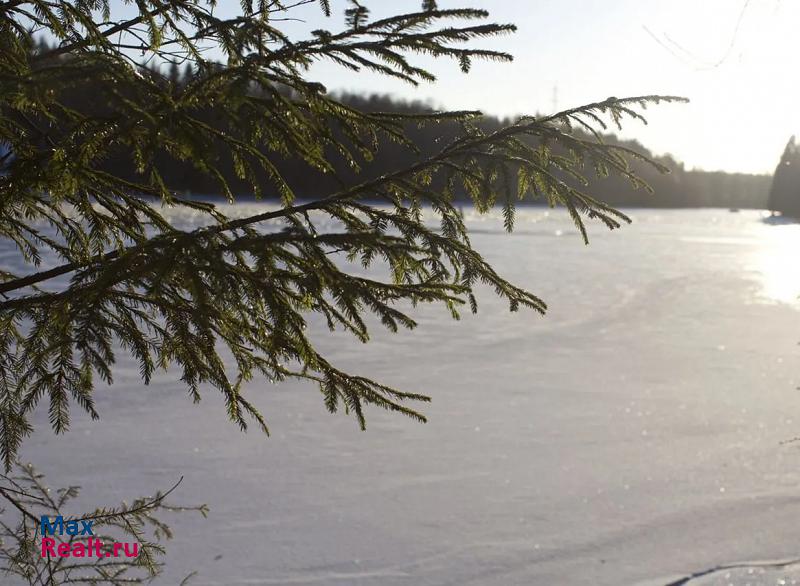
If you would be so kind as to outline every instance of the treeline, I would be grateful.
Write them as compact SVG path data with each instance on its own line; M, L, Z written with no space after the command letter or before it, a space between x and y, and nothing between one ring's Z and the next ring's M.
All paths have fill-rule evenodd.
M632 162L634 169L654 190L654 194L634 189L628 181L618 176L594 179L589 189L593 195L614 206L629 207L656 207L669 208L686 207L765 208L771 181L771 176L713 171L685 170L684 165L669 155L655 156L637 141L621 140L612 134L603 138L609 143L622 145L644 154L670 168L672 173L662 174L646 163ZM422 113L433 111L431 105L421 102L408 102L381 95L362 96L353 94L343 94L338 97L347 105L367 111ZM364 170L368 176L383 174L414 162L415 156L406 149L388 141L381 145L378 157ZM409 134L423 155L433 155L458 134L459 129L453 125L449 127L409 128ZM307 196L318 195L318 188L336 189L321 176L302 176L303 170L298 170L300 174L291 175L298 193ZM483 119L482 128L487 131L495 130L514 122L509 118L489 117ZM293 164L284 161L283 169L293 172Z
M634 188L620 176L593 180L590 190L592 194L612 205L634 207L691 207L766 208L771 176L763 175L686 170L682 164L670 156L655 156L638 142L621 140L613 135L603 137L607 142L619 144L632 148L665 165L673 171L668 174L662 174L644 163L634 163L635 171L655 189L654 195ZM434 126L409 123L408 133L419 151L416 155L405 147L389 140L382 140L375 160L365 164L359 174L343 163L337 167L337 175L346 185L384 174L409 165L419 158L437 153L446 143L461 133L456 123ZM311 170L300 161L278 159L274 163L299 197L313 197L330 194L342 188L342 184L332 176ZM367 111L413 113L426 113L435 110L430 105L419 101L402 101L383 95L371 95L339 94L339 99L348 106ZM196 174L189 164L178 164L164 160L158 163L169 186L192 194L211 195L208 191L208 180ZM511 119L486 116L481 125L484 130L491 131L511 123ZM249 191L246 182L236 178L230 168L225 174L233 189L241 195L247 195ZM169 75L172 82L181 84L186 73L173 68ZM270 183L269 177L263 177L266 183Z
M771 178L767 175L755 175L685 170L682 164L669 156L655 156L635 141L623 141L609 134L604 140L626 146L657 160L673 171L663 175L650 166L640 162L633 163L634 171L656 190L654 194L634 189L624 178L616 177L593 180L588 192L613 206L762 208L766 207ZM363 163L359 172L335 152L328 153L336 169L336 173L324 173L311 168L301 160L280 155L279 149L268 155L275 168L299 197L318 197L333 193L355 183L409 166L422 157L434 154L463 132L456 121L437 125L408 122L407 132L419 152L385 138L379 140L377 154L373 160ZM196 169L190 160L182 160L169 152L157 152L149 162L157 169L167 187L184 194L207 197L218 196L221 191L218 183ZM402 101L381 95L365 96L341 93L338 98L347 106L365 111L422 114L435 111L428 103ZM252 194L252 187L247 180L240 178L223 141L215 145L221 176L236 196L245 197ZM59 97L62 101L76 108L104 109L102 101L92 94L92 88L82 85L69 88L70 95ZM136 166L127 153L112 153L102 164L102 169L135 181L137 175ZM173 65L165 71L151 73L162 83L172 85L177 93L190 82L195 74L190 67L180 69ZM257 179L267 197L278 192L275 183L266 171L259 171ZM486 116L480 123L483 131L491 131L513 122L509 119ZM212 126L216 125L213 107L197 111L196 118ZM330 128L338 140L347 141L337 128Z

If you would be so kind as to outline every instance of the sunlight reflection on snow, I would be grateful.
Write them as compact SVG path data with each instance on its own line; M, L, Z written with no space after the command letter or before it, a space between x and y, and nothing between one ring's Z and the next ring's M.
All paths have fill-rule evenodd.
M760 247L756 256L754 269L760 274L761 295L767 299L778 302L794 304L800 302L800 264L797 257L800 252L800 225L796 224L771 225L764 235L763 243Z

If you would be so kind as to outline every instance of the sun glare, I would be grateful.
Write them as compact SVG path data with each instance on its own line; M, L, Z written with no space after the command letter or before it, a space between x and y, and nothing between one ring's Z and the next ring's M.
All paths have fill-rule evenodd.
M798 250L800 250L800 224L789 223L769 226L763 235L753 268L759 274L760 286L760 297L767 300L780 303L795 304L800 303L800 264L798 260Z

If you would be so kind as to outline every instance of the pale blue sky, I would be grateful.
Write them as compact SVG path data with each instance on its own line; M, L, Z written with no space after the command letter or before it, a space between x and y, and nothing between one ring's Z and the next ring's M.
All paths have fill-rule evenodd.
M497 22L514 22L520 30L514 35L494 40L491 47L514 54L514 64L477 63L469 75L462 74L454 62L416 61L434 70L439 81L416 88L367 73L354 75L326 62L314 66L311 76L331 89L387 93L406 98L431 100L434 104L451 108L475 108L500 115L551 111L554 102L553 87L558 87L557 106L564 108L605 98L655 93L684 95L693 101L687 105L662 105L649 111L650 126L630 125L623 134L637 138L657 153L670 152L691 167L751 172L771 172L790 134L800 131L800 51L794 42L800 22L800 2L781 0L539 0L439 0L440 8L464 6L486 8ZM295 37L315 28L340 29L343 25L344 0L331 0L335 15L326 20L315 4L295 9L294 14L305 21L286 23L286 30ZM376 16L419 9L420 0L365 1ZM234 10L238 2L221 0L220 10Z

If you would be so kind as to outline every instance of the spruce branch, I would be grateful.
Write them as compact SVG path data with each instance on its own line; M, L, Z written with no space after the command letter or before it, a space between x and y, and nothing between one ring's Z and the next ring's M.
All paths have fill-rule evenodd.
M163 542L172 538L172 529L159 517L162 512L197 512L206 517L208 510L206 506L177 506L166 503L166 499L179 485L180 481L164 492L159 492L153 497L138 498L129 504L100 508L87 515L75 517L68 514L66 509L79 494L80 488L75 485L53 491L44 482L44 478L32 465L15 462L12 473L1 477L14 488L4 487L0 489L0 497L6 500L21 517L21 521L13 522L12 510L0 510L0 571L9 576L14 576L33 586L57 586L65 583L122 585L148 583L161 574L163 564L159 559L165 552ZM60 516L66 521L92 521L93 539L103 543L100 556L51 558L41 555L40 519L44 516L53 519ZM116 542L137 543L138 555L133 558L111 556L112 546ZM61 536L53 535L56 545L66 544L71 548L77 544L78 537L66 535Z
M477 40L513 33L514 25L489 23L486 10L439 8L434 1L423 2L421 11L373 19L364 3L352 2L342 30L317 30L308 39L290 39L280 26L294 7L309 3L244 2L239 16L217 18L211 2L187 0L139 2L137 15L121 17L108 0L87 3L56 0L0 3L0 158L0 241L17 250L24 269L2 268L0 283L0 454L8 468L31 429L30 412L47 402L51 425L59 433L68 429L72 404L97 417L94 394L101 383L112 384L118 353L130 355L147 385L159 370L176 372L196 402L209 386L224 395L226 416L243 430L253 425L268 434L267 421L249 398L258 380L304 379L317 386L329 411L346 410L363 429L370 405L425 420L412 405L429 398L341 370L320 352L308 330L309 316L318 315L329 329L345 331L364 343L371 338L371 318L390 331L416 327L412 309L419 303L439 304L456 320L462 310L477 311L477 290L485 285L515 310L547 311L543 300L503 278L472 246L459 203L470 200L481 214L500 208L504 226L511 232L519 204L537 201L566 209L586 242L589 219L617 229L629 218L593 195L593 176L614 176L648 190L639 172L646 164L663 173L666 167L604 137L606 129L626 121L643 122L641 111L650 103L680 101L672 96L613 98L542 117L527 117L499 126L477 111L395 111L344 100L310 78L309 66L326 59L350 71L370 70L414 84L433 80L433 74L414 60L421 55L452 60L466 73L474 60L508 61L510 54L470 46ZM192 201L175 187L176 176L202 178L204 188L231 200L246 191L273 204L264 212L236 218L212 203ZM298 201L298 180L312 175L329 187L310 201ZM177 224L165 207L193 214L193 226ZM188 63L189 69L159 68L157 63ZM53 48L39 42L42 32L59 41ZM362 272L380 266L385 278ZM330 15L329 2L319 2L320 11ZM212 62L210 49L225 62Z

